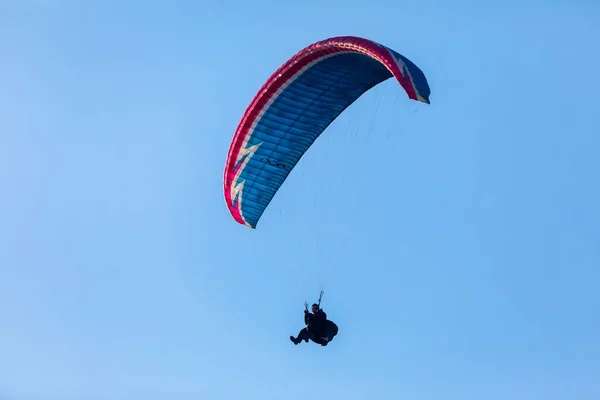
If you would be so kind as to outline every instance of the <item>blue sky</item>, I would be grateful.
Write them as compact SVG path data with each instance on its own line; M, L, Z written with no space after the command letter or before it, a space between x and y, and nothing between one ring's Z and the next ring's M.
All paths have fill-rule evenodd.
M313 399L500 400L600 399L600 282L599 97L600 4L592 1L415 2L377 1L240 2L5 0L0 5L0 334L0 398L14 400L78 399ZM338 35L359 35L389 46L411 59L427 74L432 90L431 105L411 103L396 82L388 81L366 94L333 123L297 165L254 231L237 224L229 215L222 195L222 175L229 143L245 107L269 75L295 52L315 41ZM326 349L313 344L292 345L288 338L302 327L303 301L315 301L321 284L325 289L323 307L341 331Z

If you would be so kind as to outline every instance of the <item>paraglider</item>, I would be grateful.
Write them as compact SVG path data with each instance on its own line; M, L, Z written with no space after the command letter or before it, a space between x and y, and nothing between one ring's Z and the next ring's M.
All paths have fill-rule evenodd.
M388 47L367 39L351 36L339 36L316 42L301 50L275 71L259 90L243 114L230 144L224 171L223 187L225 202L231 215L238 223L254 229L274 197L298 162L328 126L347 108L371 88L392 77L396 79L411 100L429 104L430 88L423 72L410 60ZM322 346L328 345L338 333L338 327L320 307L320 301L312 305L312 314L305 303L305 326L296 337L290 335L290 340L295 344L310 340Z
M303 341L307 342L310 340L322 346L327 346L328 343L331 342L338 332L338 327L334 322L327 319L327 315L320 307L321 299L323 292L321 290L321 295L318 302L311 305L312 313L308 311L307 305L305 302L304 321L307 326L300 331L297 337L290 336L290 340L296 345Z
M348 107L370 88L392 77L396 78L410 99L429 104L430 89L424 73L412 62L392 49L370 40L351 36L342 36L319 41L303 49L282 65L266 82L258 92L244 113L231 142L224 171L224 198L230 213L237 222L254 229L276 193L300 159L324 130Z

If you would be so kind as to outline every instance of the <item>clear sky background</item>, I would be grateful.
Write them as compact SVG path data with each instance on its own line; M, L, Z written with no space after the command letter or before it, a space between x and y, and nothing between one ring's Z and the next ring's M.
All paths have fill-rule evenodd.
M449 1L188 1L2 0L0 4L0 394L2 400L306 399L507 400L596 400L600 398L600 106L599 3L591 0ZM432 88L431 105L412 103L398 84L390 80L366 94L340 117L312 147L282 187L255 230L236 224L223 201L222 176L229 143L245 107L269 75L294 53L317 40L339 35L360 35L396 49L423 69ZM327 348L312 343L295 346L287 338L303 327L303 303L317 300L320 284L325 288L323 307L341 331Z

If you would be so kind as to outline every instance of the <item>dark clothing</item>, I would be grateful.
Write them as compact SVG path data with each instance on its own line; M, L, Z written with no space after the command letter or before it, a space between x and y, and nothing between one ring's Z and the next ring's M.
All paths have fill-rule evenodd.
M308 342L310 338L311 340L311 335L307 327L305 327L299 332L298 337L292 340L297 344L303 340L306 342Z
M300 343L303 340L307 342L310 340L323 346L326 346L333 338L337 333L337 326L332 322L327 320L327 315L323 310L319 309L316 313L311 313L305 310L304 315L304 321L307 326L300 331L297 338L292 337L291 335L290 340L296 344ZM326 332L330 330L333 332Z
M307 326L311 326L318 327L319 325L323 325L323 323L327 320L327 316L325 312L321 309L319 309L315 314L311 313L306 310L305 309L304 319L305 323Z
M315 332L311 330L310 326L302 329L296 339L292 336L289 338L296 344L297 344L304 340L307 343L310 339L314 342L323 346L327 345L328 341L322 338Z

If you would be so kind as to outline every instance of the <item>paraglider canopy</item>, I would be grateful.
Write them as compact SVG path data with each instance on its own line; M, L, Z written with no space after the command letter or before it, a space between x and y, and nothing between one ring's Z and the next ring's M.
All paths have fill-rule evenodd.
M430 89L422 71L407 58L387 47L370 40L351 36L341 36L320 41L303 49L282 65L266 82L258 92L244 113L231 142L224 172L224 198L232 217L241 224L254 228L274 196L299 160L322 132L349 106L370 88L392 77L400 83L410 99L429 104Z

